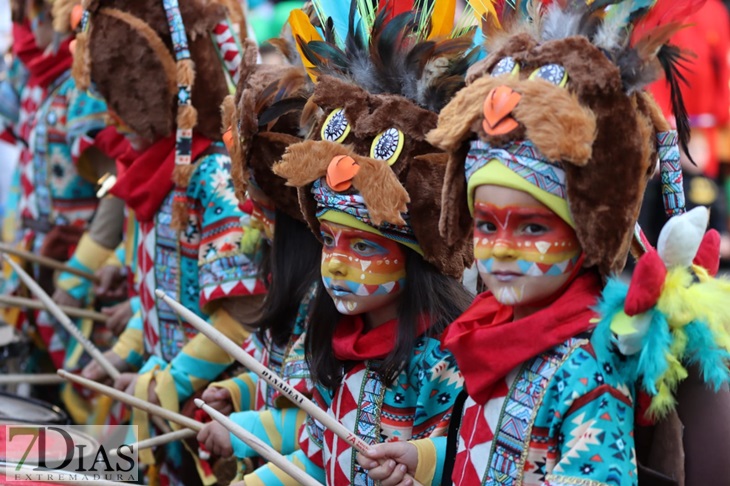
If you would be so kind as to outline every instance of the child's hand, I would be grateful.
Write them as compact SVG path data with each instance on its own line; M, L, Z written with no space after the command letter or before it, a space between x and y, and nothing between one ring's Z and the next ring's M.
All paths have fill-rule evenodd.
M225 415L230 415L233 411L232 399L229 390L225 388L215 387L208 387L202 394L201 399L206 402L206 404Z
M229 431L219 423L214 421L204 425L197 437L197 440L204 445L205 449L211 453L225 458L231 456L233 452Z
M407 474L414 475L418 464L418 452L415 446L407 442L393 442L371 446L369 453L358 453L357 460L361 466L367 470L371 480L380 481L381 486L413 486L412 478L404 479Z

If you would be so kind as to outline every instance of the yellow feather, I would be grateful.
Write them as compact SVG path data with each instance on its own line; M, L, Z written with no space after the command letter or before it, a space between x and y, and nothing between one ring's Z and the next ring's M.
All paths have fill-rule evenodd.
M495 7L491 0L469 0L469 4L472 6L473 10L478 22L481 23L482 19L487 19L490 15L494 17L494 22L499 26L501 26Z
M317 40L322 40L322 38L305 13L299 9L294 9L290 12L289 21L293 36L295 40L299 37L306 42ZM313 82L316 82L316 76L313 71L314 65L306 59L300 47L298 42L296 42L296 47L302 60L304 66Z
M428 37L429 40L435 38L445 38L450 34L454 27L454 21L456 9L456 0L436 0L433 9L431 17L432 19L432 30Z

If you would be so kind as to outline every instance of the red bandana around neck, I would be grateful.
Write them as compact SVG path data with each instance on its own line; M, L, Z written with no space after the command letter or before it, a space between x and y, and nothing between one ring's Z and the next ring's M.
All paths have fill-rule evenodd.
M361 315L342 316L336 327L333 339L333 349L335 357L341 361L361 361L383 359L387 357L395 347L398 330L398 319L393 319L373 329L366 331L364 321ZM421 319L417 329L417 336L423 334L431 324L428 319Z
M577 277L551 305L522 319L513 320L512 307L500 304L490 291L479 295L474 302L455 322L448 326L441 338L443 346L453 354L464 378L468 393L478 404L485 404L490 398L494 387L511 371L522 363L593 327L591 320L596 315L592 308L597 302L601 291L601 279L595 272L587 272Z
M26 23L13 23L12 29L13 37L13 43L12 50L14 55L18 57L28 70L29 74L28 85L33 86L38 86L46 88L71 67L73 60L69 47L72 37L67 38L60 44L56 53L44 55L44 50L37 47L30 25Z
M118 175L117 181L110 192L124 201L135 213L135 217L142 222L151 221L174 186L172 177L175 166L175 136L170 136L156 142L143 152L139 154L130 148L126 153L117 159ZM192 160L194 161L211 146L212 141L196 134L193 139L192 148Z

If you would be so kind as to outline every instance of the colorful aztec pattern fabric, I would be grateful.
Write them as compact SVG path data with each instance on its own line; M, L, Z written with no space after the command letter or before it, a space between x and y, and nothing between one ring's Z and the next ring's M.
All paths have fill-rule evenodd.
M23 146L15 177L17 184L14 188L17 192L10 195L9 210L14 216L12 226L6 234L12 233L12 241L34 252L39 253L45 233L39 229L58 224L86 227L92 218L98 204L94 183L83 177L78 163L82 154L94 144L94 136L106 126L106 106L104 102L78 90L67 71L46 90L38 86L28 86L22 90L18 123L14 128L16 136ZM52 317L40 314L37 319L40 334L56 367L76 367L78 363L66 363L67 350L78 346L66 336L58 335ZM3 293L13 293L20 283L13 273L4 283Z
M417 341L411 360L392 386L386 388L374 370L376 362L359 363L346 373L341 386L333 393L321 387L315 387L314 401L369 444L425 438L445 432L454 402L464 383L452 355L441 348L438 339L423 337ZM309 416L300 434L300 450L288 456L292 462L328 486L362 485L376 485L356 461L352 448ZM245 478L246 485L291 485L295 484L272 465L268 464Z
M206 363L199 363L192 357L187 360L178 355L183 348L197 333L189 324L179 322L176 314L163 302L155 298L154 291L158 287L203 318L208 317L204 310L206 305L220 298L261 294L265 292L265 287L258 277L258 255L241 252L241 241L248 226L247 216L240 211L229 174L230 158L222 153L212 153L201 157L187 187L188 227L179 233L171 228L173 191L167 196L153 221L138 224L137 278L144 326L145 351L153 356L141 370L146 371L158 364L163 368L176 358L183 369L173 374L180 399L190 397L194 387L187 377L203 371Z
M585 485L636 486L638 481L633 439L634 412L633 393L622 376L620 359L594 336L589 339L574 338L534 358L509 374L492 399L485 404L478 404L469 397L465 404L459 429L458 446L451 479L453 484L467 486L540 486ZM434 478L437 485L442 478Z
M480 169L493 160L497 160L511 170L532 184L560 198L567 198L565 174L560 164L551 162L528 140L512 143L504 147L494 147L488 143L481 140L474 140L469 143L471 147L465 160L465 173L467 180Z
M226 388L236 387L236 391L231 396L240 398L235 406L236 412L230 415L231 419L283 454L290 454L299 448L297 439L299 430L305 418L306 414L297 407L293 407L280 392L253 373L247 373L231 380ZM314 284L300 305L289 341L286 346L277 346L269 340L267 346L263 346L260 362L305 396L312 396L313 384L306 360L304 344L308 322L309 306L314 297L316 287ZM240 459L259 456L256 452L231 433L231 440L235 456Z

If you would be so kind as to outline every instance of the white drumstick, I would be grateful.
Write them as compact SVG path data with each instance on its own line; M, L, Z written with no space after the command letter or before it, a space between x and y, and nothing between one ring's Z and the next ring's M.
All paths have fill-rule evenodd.
M285 457L255 436L241 427L224 415L206 404L202 399L195 399L195 405L204 410L212 418L218 422L237 437L247 444L262 457L275 465L300 483L306 486L321 486L321 484L305 472L296 466Z
M28 289L44 304L48 311L84 348L101 366L110 377L115 380L120 376L120 372L108 361L94 344L90 342L71 320L58 306L33 278L24 271L21 266L15 262L10 258L6 258L3 254L3 259L9 264L18 275Z
M155 292L157 296L167 303L181 318L194 327L236 360L282 393L296 405L359 452L366 452L370 449L369 445L308 398L292 387L284 380L262 364L217 329L178 302L167 295L158 288ZM412 478L414 486L420 484Z

